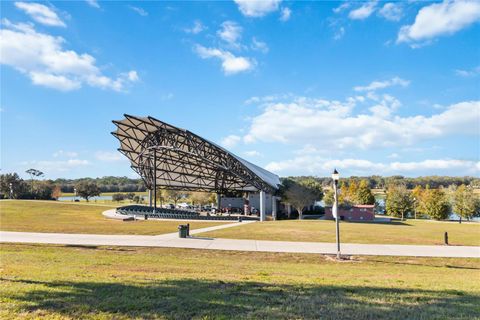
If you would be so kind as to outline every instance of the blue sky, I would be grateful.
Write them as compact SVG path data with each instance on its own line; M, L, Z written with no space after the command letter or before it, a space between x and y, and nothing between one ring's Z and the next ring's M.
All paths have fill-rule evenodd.
M23 172L32 167L42 170L47 178L117 175L135 176L127 161L116 150L119 142L109 133L115 129L110 120L121 119L124 113L142 116L149 115L196 133L220 144L237 154L280 175L305 175L328 176L335 166L344 175L478 175L480 147L480 1L334 2L237 1L216 2L102 2L98 1L58 2L1 2L0 60L1 64L1 172Z

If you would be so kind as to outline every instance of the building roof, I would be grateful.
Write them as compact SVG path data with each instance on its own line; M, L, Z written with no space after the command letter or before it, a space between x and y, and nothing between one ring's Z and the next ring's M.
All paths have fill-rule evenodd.
M119 140L120 144L118 150L130 160L132 169L140 175L149 188L153 188L154 181L158 187L175 190L210 191L220 192L233 191L259 191L274 192L281 183L278 176L237 156L218 145L191 132L171 125L152 117L138 117L125 114L125 119L112 122L118 127L112 134ZM156 176L154 180L154 170L156 166Z

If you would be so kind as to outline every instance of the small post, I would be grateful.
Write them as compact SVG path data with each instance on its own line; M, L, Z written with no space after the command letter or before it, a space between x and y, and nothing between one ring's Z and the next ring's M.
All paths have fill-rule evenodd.
M190 234L190 226L188 222L187 224L187 235L189 238Z
M445 232L444 235L444 241L445 245L449 245L448 240L448 232Z

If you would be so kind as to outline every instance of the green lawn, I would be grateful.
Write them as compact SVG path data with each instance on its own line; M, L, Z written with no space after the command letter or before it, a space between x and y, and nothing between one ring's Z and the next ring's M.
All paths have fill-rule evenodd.
M153 235L176 232L179 224L184 223L177 221L139 221L125 222L117 220L108 219L103 216L102 212L115 206L92 204L65 203L50 201L6 200L0 201L0 230L9 231L40 232L77 233L106 234L132 234ZM219 225L223 222L191 222L189 226L193 229Z
M129 192L104 192L100 194L102 195L100 196L111 196L114 194L120 193L124 194L131 193ZM136 195L142 196L146 196L148 195L148 191L143 191L145 192L132 192ZM64 192L66 193L61 193L61 196L74 196L74 193L68 193Z
M158 248L139 248L2 244L0 248L2 271L0 282L0 318L47 319L112 319L167 319L388 319L479 319L480 313L480 261L476 259L353 257L350 261L338 262L321 255L238 252Z
M350 243L405 244L413 244L434 245L443 244L444 238L444 232L448 232L450 245L480 245L480 223L465 223L441 222L421 220L409 220L404 222L396 221L389 223L366 223L340 222L341 242ZM201 234L201 236L220 238L295 241L320 242L335 242L335 225L334 221L290 220L270 221L245 225Z

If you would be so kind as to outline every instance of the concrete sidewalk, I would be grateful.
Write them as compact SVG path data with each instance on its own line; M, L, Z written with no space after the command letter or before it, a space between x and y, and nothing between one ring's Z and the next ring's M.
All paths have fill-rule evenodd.
M271 241L203 238L193 238L181 239L174 233L158 236L114 235L71 234L14 232L0 231L0 242L7 243L41 243L48 244L81 245L128 246L160 247L221 250L269 252L305 253L336 254L336 245L331 243ZM342 244L341 250L342 254L351 255L411 256L416 257L445 257L480 258L480 247L468 246L438 246L404 245L360 244ZM205 232L203 228L190 233Z

